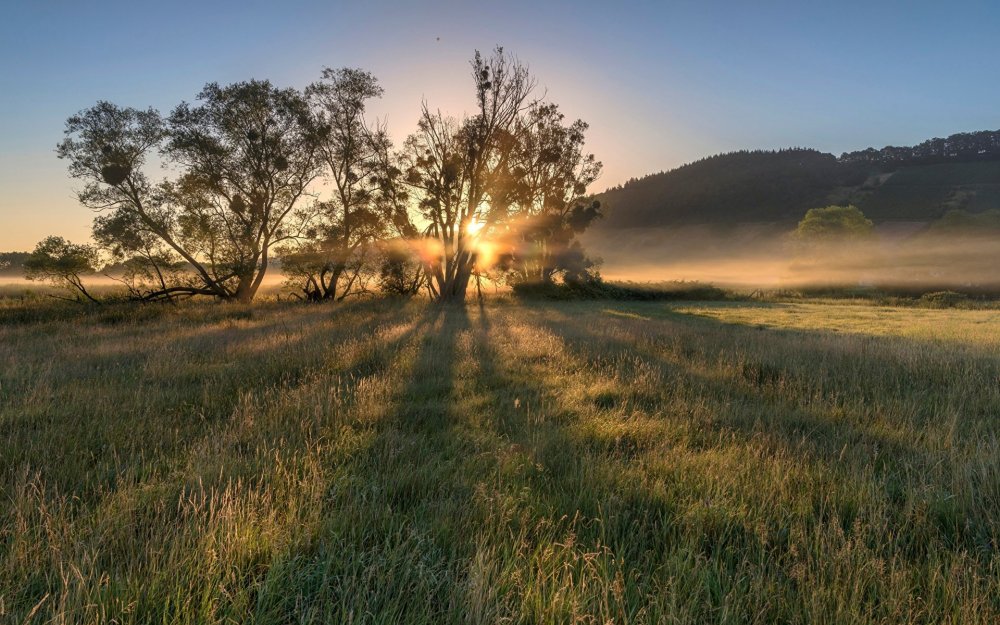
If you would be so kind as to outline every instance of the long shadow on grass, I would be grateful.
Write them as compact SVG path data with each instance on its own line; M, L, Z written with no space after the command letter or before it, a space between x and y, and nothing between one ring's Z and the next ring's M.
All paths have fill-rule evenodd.
M525 620L547 620L580 608L598 621L632 622L641 614L652 622L670 617L664 590L680 564L703 560L712 564L702 568L703 583L680 599L713 610L720 608L723 597L712 590L748 583L735 573L748 560L763 560L765 548L751 526L719 508L700 510L701 521L693 520L691 509L682 511L668 489L652 488L647 476L628 449L595 444L584 432L589 415L567 394L573 392L556 355L547 354L523 331L533 323L508 318L492 324L483 310L473 346L481 370L477 380L488 399L482 412L494 416L487 424L501 445L497 452L507 497L521 501L527 514L512 515L500 535L520 542L520 549L507 549L516 576L527 576L523 588L532 595L525 603ZM546 608L537 611L537 601Z
M327 499L328 519L307 550L290 556L292 561L276 570L268 585L294 584L295 594L274 594L262 599L262 613L322 622L347 622L368 613L378 622L458 622L455 600L463 587L469 555L468 533L476 522L476 511L472 503L480 449L465 425L457 390L462 336L469 330L469 319L463 306L431 306L426 309L411 364L399 363L400 388L382 417L370 424L370 443L337 465Z
M118 532L96 527L97 534L91 534L89 523L85 519L77 525L75 540L87 545L94 555L83 569L96 578L105 576L123 588L132 587L132 597L144 598L133 605L133 616L142 622L166 620L167 597L157 595L161 592L182 592L163 581L163 572L137 556L159 545L168 549L177 538L177 527L187 527L189 532L211 534L211 518L195 518L172 503L182 500L214 500L222 490L237 501L254 501L254 492L275 492L269 481L278 463L285 467L303 458L310 440L336 432L350 411L357 387L367 377L383 374L397 365L393 357L427 323L426 315L419 318L405 330L384 341L376 329L400 309L395 306L375 313L364 323L326 332L330 342L350 334L363 343L352 360L333 363L326 372L283 386L274 401L292 402L304 384L332 383L332 377L347 380L348 386L338 391L337 414L317 414L318 421L273 405L262 405L255 420L240 419L214 427L206 423L198 435L182 441L187 453L164 459L164 472L129 484L106 485L92 472L82 476L98 494L83 488L73 491L81 504L95 498L95 505L107 496L122 505L134 497L153 498L150 505L138 506L129 516L129 525ZM236 564L240 574L226 579L237 586L218 590L225 596L243 596L263 579L272 563L272 554L264 549ZM59 593L59 572L40 568L22 581L20 594L9 598L14 612L34 606L47 593ZM262 384L245 390L265 404L273 385ZM206 445L215 450L215 458L204 458ZM191 546L181 541L179 557ZM133 536L144 537L137 549ZM290 539L298 528L287 527ZM326 349L326 343L316 343L316 349ZM244 620L244 615L235 613L235 620ZM204 467L206 460L218 465ZM187 465L194 462L194 472ZM200 514L211 514L206 508Z
M720 410L713 421L714 425L742 433L749 437L764 437L777 446L799 455L804 449L814 453L817 458L830 460L846 446L853 448L860 446L879 451L888 462L893 457L917 459L923 456L917 448L857 426L827 413L804 409L796 404L796 398L781 396L771 386L790 373L763 362L746 364L739 375L723 376L697 370L697 364L665 351L652 348L639 342L630 342L594 330L592 324L585 324L565 316L535 311L534 316L538 323L560 338L583 362L617 362L618 373L628 379L627 359L618 356L638 357L643 361L661 370L667 380L681 378L684 387L694 389L699 396L709 398ZM635 322L612 317L601 320L625 332L631 332L627 325ZM764 412L775 416L764 423L758 419L742 417L743 412L759 415ZM665 408L654 399L650 399L649 409ZM598 403L616 404L616 398L599 398ZM802 350L808 349L808 343L802 342L798 344Z
M0 476L12 475L17 466L28 466L40 472L40 477L51 488L87 500L94 490L115 490L119 474L138 461L146 475L167 468L176 452L204 436L219 421L231 416L239 403L251 404L278 392L291 390L308 380L313 373L331 366L325 363L329 350L349 340L371 340L375 331L404 308L391 302L340 311L349 320L331 324L339 319L337 310L315 314L304 327L296 345L289 345L287 341L277 341L251 361L238 362L206 342L204 351L192 350L183 354L187 357L159 364L162 374L148 379L134 371L137 365L124 361L109 372L85 363L71 363L72 370L83 369L93 378L79 378L71 374L50 392L50 399L23 411L10 406L4 423L12 453L0 455ZM336 363L334 367L361 374L378 364L366 361L363 354L358 363ZM224 367L210 365L217 361L228 362ZM238 335L240 329L228 329Z
M795 401L761 389L759 375L723 376L707 375L682 359L649 346L648 342L623 340L593 330L587 320L552 314L551 310L535 309L532 320L560 338L581 362L616 362L618 379L629 379L628 362L636 357L662 371L664 380L679 379L701 399L708 399L717 412L710 424L710 432L700 431L704 426L696 426L688 443L701 439L706 447L722 443L735 433L746 442L761 441L793 458L807 458L825 467L824 472L840 473L850 480L851 464L842 462L843 454L849 449L848 458L867 457L884 489L886 497L899 515L897 522L906 523L907 485L899 480L911 479L899 473L900 465L928 471L942 457L857 425L825 410L800 408ZM980 518L970 525L967 520L975 516L974 511L963 511L950 502L946 502L930 520L935 538L949 549L961 548L982 555L988 555L992 543L986 519ZM829 520L832 512L846 532L861 511L854 500L833 501L832 506L819 504L821 498L816 500L816 520ZM930 543L917 541L902 546L912 558L924 558ZM653 399L645 408L654 413L671 408L664 400ZM613 318L602 321L628 331L627 324L637 322ZM809 350L809 342L800 341L799 348ZM613 404L614 400L601 398L602 402Z

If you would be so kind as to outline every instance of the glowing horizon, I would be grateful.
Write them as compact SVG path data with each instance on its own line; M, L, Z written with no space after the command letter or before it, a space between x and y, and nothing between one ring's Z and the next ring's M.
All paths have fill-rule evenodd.
M77 204L64 164L53 154L67 117L103 98L125 106L156 107L164 112L183 100L191 101L205 83L267 78L282 86L302 87L318 78L322 67L362 67L377 75L386 93L370 114L386 121L397 143L413 131L422 99L447 114L459 116L473 108L468 62L474 50L501 44L525 61L539 80L539 94L547 94L569 117L590 123L587 146L604 164L604 174L591 189L595 191L723 151L802 145L834 153L873 146L909 144L955 132L1000 128L1000 118L993 106L1000 88L982 77L999 49L990 27L1000 19L1000 7L970 2L963 8L909 6L904 13L889 7L803 7L787 1L764 7L690 4L506 3L502 6L440 0L413 8L392 5L337 7L310 2L248 10L242 5L178 3L169 13L110 3L100 12L81 6L16 5L0 29L2 55L0 137L0 250L28 250L45 235L56 234L75 240L88 239L92 214ZM286 42L276 48L255 45L262 40Z

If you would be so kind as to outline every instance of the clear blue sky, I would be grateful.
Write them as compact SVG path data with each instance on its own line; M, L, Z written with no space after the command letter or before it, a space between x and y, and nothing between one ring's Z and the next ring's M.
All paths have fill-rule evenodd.
M355 66L374 71L387 91L377 109L400 139L413 129L421 97L455 115L471 107L467 62L473 51L502 44L529 64L550 96L571 115L591 122L590 146L607 167L598 189L729 149L806 146L836 153L872 145L907 144L960 131L1000 128L1000 2L813 2L808 0L740 2L553 2L535 1L311 2L141 2L27 0L7 3L0 28L0 250L27 249L47 233L85 240L93 214L75 203L64 165L53 153L66 117L100 99L167 110L179 101L193 99L204 82L268 78L280 85L303 86L317 77L323 66Z

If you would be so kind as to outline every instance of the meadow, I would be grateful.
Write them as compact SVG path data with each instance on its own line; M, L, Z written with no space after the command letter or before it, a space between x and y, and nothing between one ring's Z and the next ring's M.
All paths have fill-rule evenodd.
M0 308L0 623L997 623L1000 608L1000 310L881 307L859 302L521 302L498 296L482 304L441 306L419 301L369 300L334 306L270 302L91 308L7 297Z

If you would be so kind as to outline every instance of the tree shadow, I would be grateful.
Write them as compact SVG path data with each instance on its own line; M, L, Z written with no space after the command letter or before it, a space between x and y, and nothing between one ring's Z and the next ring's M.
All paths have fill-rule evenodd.
M316 443L350 425L356 393L376 376L387 375L400 364L394 358L432 319L426 313L409 322L393 323L404 307L392 306L368 312L359 322L332 327L320 324L309 332L324 339L311 346L322 351L349 338L359 344L347 354L349 358L312 368L313 374L281 379L268 365L230 400L230 411L218 411L215 419L200 421L192 431L179 435L175 445L159 448L160 461L143 452L140 473L125 448L115 450L117 462L124 461L128 474L110 474L101 466L82 466L75 482L63 484L54 470L66 471L65 457L59 467L48 467L32 479L54 493L73 493L76 509L75 536L86 564L73 564L93 576L106 578L132 587L154 598L156 581L162 574L162 557L136 561L129 535L143 536L144 546L159 544L184 550L190 547L178 529L209 539L226 520L213 515L205 502L262 502L266 508L268 494L281 487L282 475L316 452ZM230 589L234 596L257 592L254 586L274 564L262 552L234 566L245 567L247 576ZM53 571L40 567L23 586L28 607L59 588ZM128 515L129 526L113 529L90 526L90 521L105 513L108 506ZM134 611L158 621L163 604L139 602ZM113 435L103 430L95 439L117 441ZM330 397L332 402L313 408L309 403ZM148 430L134 438L140 442L150 435ZM288 527L290 538L299 530ZM68 556L77 549L66 549ZM155 505L140 505L143 500Z
M266 614L282 615L310 613L327 622L343 622L358 614L392 614L397 622L436 622L454 608L454 598L467 573L466 544L475 487L475 467L480 449L474 435L464 423L456 384L466 376L459 369L462 337L471 328L467 311L463 305L428 306L408 339L414 353L393 372L397 385L382 414L363 425L367 444L335 462L326 497L327 517L306 548L278 557L292 565L275 568L274 578L297 584L295 596L270 595L261 601Z
M406 308L359 309L356 322L334 331L318 321L296 336L296 347L326 350L347 340L358 346L295 363L296 371L280 373L280 358L239 380L232 389L243 394L218 403L201 431L184 430L166 455L168 466L156 475L198 475L198 483L159 484L151 475L120 487L140 497L156 496L164 501L223 490L248 501L268 484L272 473L309 455L316 440L323 441L317 469L317 516L305 527L286 527L289 536L232 564L231 590L251 597L244 608L262 622L287 620L346 622L375 614L398 622L541 621L549 606L579 591L584 609L627 623L637 608L656 621L655 605L677 571L701 571L691 597L708 611L722 608L725 584L748 584L747 562L767 568L779 591L793 596L797 587L780 573L789 538L772 527L763 534L747 516L721 506L683 500L700 487L679 485L684 475L649 476L649 455L670 452L626 435L610 441L580 424L606 408L610 419L626 419L623 403L662 419L683 419L669 412L670 392L644 397L642 388L621 388L604 397L588 387L571 396L567 386L579 376L607 376L611 384L626 382L640 363L660 372L663 380L680 380L692 394L710 396L721 412L710 423L690 423L689 448L719 444L723 435L743 442L762 441L778 453L806 454L819 463L834 464L841 445L880 449L884 455L911 457L919 452L826 413L803 410L768 394L773 381L766 368L716 375L694 366L681 347L666 349L660 339L673 331L668 325L647 340L630 340L642 319L612 316L613 332L596 328L596 318L555 306L499 308L426 305L414 319L401 319ZM117 532L107 532L108 545L94 564L98 570L160 573L116 551ZM129 520L148 541L170 534L163 521L186 520L152 509ZM374 395L379 407L361 410L355 402L373 378L383 380ZM259 343L247 355L265 359L287 348L285 341ZM241 414L241 400L251 412L263 405L269 420L225 420ZM310 406L322 385L330 385L337 405ZM564 349L565 360L555 363L540 339L550 339ZM206 448L218 456L218 467L183 467L206 457ZM580 583L569 592L553 581L562 570ZM252 446L272 436L279 441L262 456ZM140 606L149 620L162 615L163 605ZM788 419L759 420L763 410L788 415ZM834 509L848 525L851 509ZM534 607L523 595L537 592Z
M370 341L381 326L402 314L404 306L390 303L346 309L339 315L296 308L291 318L265 319L252 328L230 327L191 330L176 347L164 352L158 345L134 341L131 358L119 353L111 362L103 354L50 365L62 378L45 390L43 398L32 392L19 396L21 407L8 403L5 419L11 448L25 451L16 457L7 454L0 461L0 474L12 473L15 463L35 467L50 486L88 500L88 481L97 473L112 479L101 487L114 489L115 472L104 466L109 462L128 465L130 457L143 457L165 469L169 458L202 437L204 431L230 416L239 405L295 388L326 367L330 351L349 340ZM243 360L241 354L230 353L233 347L280 331L281 326L296 326L294 336L284 335L253 354L253 359ZM61 450L58 466L46 459L52 447ZM360 373L365 363L337 363ZM46 440L46 449L36 445L39 440ZM212 337L217 334L227 335L225 341ZM138 326L135 332L152 330Z
M643 321L616 317L607 322L620 332L598 331L586 320L558 314L552 309L536 308L532 320L557 337L584 364L591 363L614 371L616 385L626 384L639 362L658 371L666 384L684 387L686 396L667 390L638 407L650 415L674 421L686 430L685 448L708 451L737 441L748 447L763 445L777 458L794 458L797 463L814 467L816 475L836 476L843 483L858 481L855 491L813 492L814 523L836 521L846 533L864 512L858 492L867 488L882 492L880 502L886 505L895 523L912 524L912 493L924 490L922 473L940 472L941 465L954 460L946 450L929 449L917 444L917 438L874 430L834 406L801 406L796 398L783 397L782 370L743 366L723 374L706 372L685 358L685 351L656 340L626 340L618 336L641 336ZM950 496L927 503L935 511L925 519L931 536L945 547L985 556L996 539L990 535L991 521L975 503L975 495L962 496L963 505ZM823 346L809 342L809 332L787 337L807 359L823 360ZM675 410L674 399L688 405L701 403L713 412L711 419L692 420ZM902 552L915 561L926 556L930 542L905 542ZM614 409L619 398L628 397L628 391L611 398L603 408Z
M520 539L521 574L531 575L532 568L543 569L552 562L532 561L542 552L579 578L578 583L595 585L583 601L598 620L630 620L637 605L655 615L652 603L668 582L663 545L677 545L677 558L707 558L719 567L706 575L735 578L740 558L764 558L765 546L748 522L718 507L701 509L702 520L695 519L663 490L648 487L639 456L624 452L620 446L606 450L578 427L584 416L577 405L566 397L565 372L554 369L550 357L519 330L532 323L507 319L493 324L486 310L481 310L472 345L479 367L479 390L487 396L482 412L491 416L483 425L494 438L497 478L494 487L522 504L531 514L506 518L503 534ZM709 598L706 587L701 599L718 607L721 597ZM603 576L589 579L591 566L601 570ZM564 589L547 598L557 603L568 599L559 595ZM544 588L550 581L541 577L532 583ZM685 545L684 538L694 533L697 539ZM629 580L623 587L616 586L615 580Z
M575 323L568 317L535 311L537 322L556 335L584 362L607 363L621 356L635 357L661 371L665 380L680 382L679 386L690 389L698 396L709 398L720 409L711 423L712 428L740 432L748 438L766 439L774 446L799 454L808 450L818 458L831 461L842 452L845 445L854 448L859 446L879 451L885 456L921 456L921 451L914 446L858 426L829 409L803 408L796 397L784 395L782 384L792 372L778 364L751 358L741 366L725 373L712 373L697 367L707 363L686 359L702 356L681 348L655 346L655 341L631 341ZM635 319L613 317L605 323L621 330L623 334L640 335L649 328L628 327ZM804 340L796 342L797 348L805 357L821 361L825 355L821 349ZM622 358L618 371L628 378L627 359ZM699 324L713 323L721 328L728 326L722 322L700 318ZM763 422L759 417L763 412L778 416ZM670 332L660 328L661 336Z

